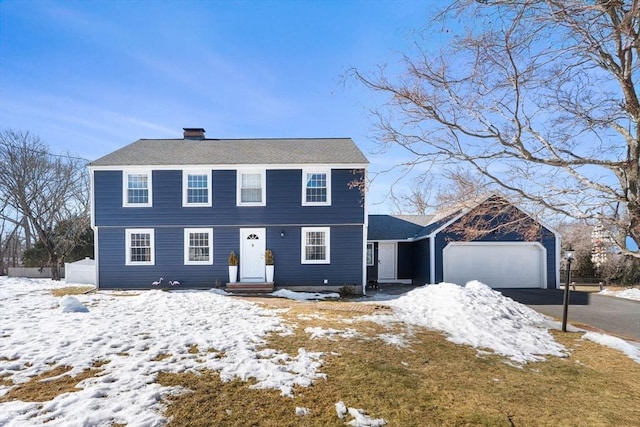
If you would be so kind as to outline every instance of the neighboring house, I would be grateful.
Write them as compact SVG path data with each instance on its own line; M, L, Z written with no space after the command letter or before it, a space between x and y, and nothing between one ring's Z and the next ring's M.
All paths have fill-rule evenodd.
M455 207L432 216L386 215L369 215L367 253L367 280L372 281L394 283L411 283L419 285L427 283L451 282L461 284L471 280L479 280L495 288L540 288L555 289L559 287L560 237L556 231L533 218L502 197L492 196L466 207ZM477 219L484 217L485 231L472 238L464 229L478 224ZM488 216L489 207L502 206L500 215Z
M203 128L184 128L184 139L142 139L90 163L92 194L92 225L95 231L96 283L100 288L149 289L162 277L162 286L177 279L181 287L196 288L224 287L229 281L227 259L233 250L239 257L238 286L265 283L265 249L271 249L275 259L275 281L278 286L301 290L316 289L337 289L348 284L360 291L365 283L366 221L364 193L353 182L365 180L368 161L350 138L266 139L206 139Z

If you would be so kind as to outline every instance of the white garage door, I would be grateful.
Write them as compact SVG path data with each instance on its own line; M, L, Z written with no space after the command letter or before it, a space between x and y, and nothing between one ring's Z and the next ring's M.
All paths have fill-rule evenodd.
M453 242L445 247L443 257L444 281L463 285L472 280L478 280L494 288L546 288L546 251L543 246L538 243L528 242Z

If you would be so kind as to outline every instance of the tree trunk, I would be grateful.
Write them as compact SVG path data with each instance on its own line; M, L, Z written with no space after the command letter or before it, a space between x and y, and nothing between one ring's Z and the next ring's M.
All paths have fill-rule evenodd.
M58 281L61 280L60 269L60 265L57 259L51 262L51 272L52 280Z

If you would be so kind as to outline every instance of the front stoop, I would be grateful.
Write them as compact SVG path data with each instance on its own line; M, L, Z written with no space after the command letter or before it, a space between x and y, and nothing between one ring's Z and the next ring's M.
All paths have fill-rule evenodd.
M233 293L270 293L274 291L274 283L272 282L251 283L241 282L237 282L233 283L227 283L225 291Z

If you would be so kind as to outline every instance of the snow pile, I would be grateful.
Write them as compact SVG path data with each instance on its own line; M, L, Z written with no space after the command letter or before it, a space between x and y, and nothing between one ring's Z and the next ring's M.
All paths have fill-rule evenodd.
M599 292L599 294L612 296L640 301L640 289L634 288L618 291L608 290L610 289L605 289Z
M258 350L264 343L266 334L288 332L277 312L240 300L205 291L177 291L169 293L156 290L121 296L111 293L98 293L60 299L51 294L51 288L65 286L48 280L35 280L0 277L0 375L15 383L21 383L56 366L72 366L71 376L91 367L96 362L105 362L101 375L81 381L78 392L62 394L45 403L14 401L0 403L0 426L38 425L54 419L55 425L162 425L167 421L161 416L163 395L181 391L154 383L158 372L179 372L212 369L219 371L222 380L255 378L256 387L279 389L283 395L291 395L294 385L307 386L325 374L317 372L321 365L321 353L313 353L300 349L295 356L268 349ZM90 306L92 311L84 313L60 313L60 307L75 307ZM10 387L0 385L0 396L6 394Z
M463 287L455 284L445 283L418 288L397 299L386 303L395 308L394 318L405 323L443 331L450 341L483 349L489 349L518 363L545 360L543 355L551 355L561 357L566 355L566 349L556 342L544 325L547 319L537 312L504 296L476 280Z
M72 296L66 295L61 298L59 302L60 308L63 313L84 313L89 312L88 308L81 303L78 299Z
M607 346L622 352L636 362L640 364L640 344L633 344L619 338L594 332L586 332L583 337L583 339L587 339L596 343Z
M364 410L360 409L352 408L351 407L347 408L344 402L340 401L335 404L336 414L341 420L345 419L348 413L353 419L346 424L356 427L380 427L386 425L386 421L383 419L374 419L370 417L365 414Z
M291 291L287 289L282 289L269 294L274 296L284 298L300 301L314 300L333 299L339 299L340 295L337 293L320 293L298 292Z

